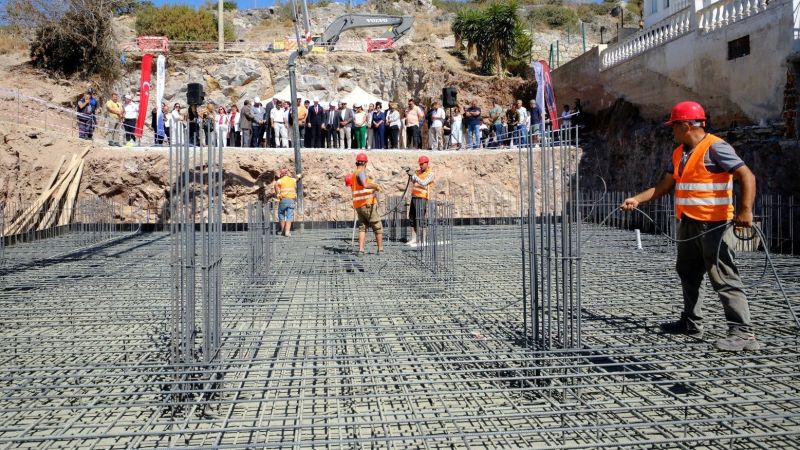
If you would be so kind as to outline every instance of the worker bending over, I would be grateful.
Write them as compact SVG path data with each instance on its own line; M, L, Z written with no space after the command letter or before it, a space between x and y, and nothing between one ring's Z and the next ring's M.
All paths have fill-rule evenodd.
M430 189L434 182L434 176L433 172L429 166L429 158L423 155L418 158L419 169L414 172L410 168L406 171L413 184L409 209L408 216L412 226L412 235L408 243L412 246L417 246L417 241L418 231L420 231L418 239L422 240Z
M352 204L357 214L359 229L359 256L365 255L365 247L366 231L367 227L371 227L375 235L379 254L383 254L383 233L381 220L377 205L377 199L375 193L381 190L380 186L367 176L366 169L368 158L365 153L358 153L356 160L356 166L352 176L351 186L352 192Z
M289 176L289 170L283 167L280 171L280 178L275 181L275 193L276 197L279 201L278 214L280 225L280 230L283 235L289 237L291 236L291 229L294 218L294 212L296 207L297 191L297 181L302 178L302 174L298 174L296 178Z
M641 204L658 198L675 189L675 215L679 219L676 268L682 284L684 305L680 320L661 324L660 328L665 333L701 337L703 333L701 304L699 292L704 273L708 274L710 280L722 303L729 329L726 337L715 342L718 349L727 351L758 350L760 346L751 327L749 306L735 262L730 240L733 233L726 233L731 219L737 227L751 228L753 219L752 210L756 186L755 177L729 144L717 137L705 131L705 112L699 104L692 102L681 102L673 107L670 119L666 124L672 127L673 134L679 146L675 149L665 174L655 186L624 200L620 208L629 212ZM733 179L742 184L738 210L734 215L733 196Z

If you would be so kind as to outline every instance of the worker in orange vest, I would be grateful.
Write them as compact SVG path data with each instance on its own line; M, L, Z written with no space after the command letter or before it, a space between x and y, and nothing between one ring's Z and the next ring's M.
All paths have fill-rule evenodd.
M416 246L418 238L421 240L423 234L417 232L423 229L425 222L430 189L434 183L434 175L432 170L429 165L429 158L423 155L418 158L419 169L414 172L410 168L406 171L413 184L408 216L412 226L412 235L408 243L412 246Z
M729 328L727 336L715 342L718 349L728 351L756 350L760 347L751 327L749 306L730 246L731 233L726 232L731 221L738 227L752 228L756 183L754 175L728 143L705 131L706 114L700 104L693 102L681 102L673 107L670 119L666 124L672 127L673 135L679 145L674 151L665 175L656 185L624 200L620 208L626 211L632 211L641 204L658 198L675 189L675 214L679 221L677 251L677 271L682 283L684 304L680 320L660 324L663 333L701 337L703 332L699 288L706 272L722 303ZM733 180L741 184L738 210L734 213L733 198Z
M359 153L356 158L356 166L351 178L352 200L352 204L357 214L359 229L359 256L365 255L365 247L366 231L367 227L371 227L375 235L378 249L378 254L382 254L384 250L383 243L383 234L381 218L378 210L377 199L375 193L381 190L380 186L367 176L366 169L368 158L365 153Z
M302 174L298 174L296 178L289 176L289 170L283 167L280 171L280 178L275 181L275 193L276 197L279 201L278 214L280 225L280 230L283 235L289 237L291 236L291 229L294 218L294 212L296 207L297 191L297 181L302 178Z

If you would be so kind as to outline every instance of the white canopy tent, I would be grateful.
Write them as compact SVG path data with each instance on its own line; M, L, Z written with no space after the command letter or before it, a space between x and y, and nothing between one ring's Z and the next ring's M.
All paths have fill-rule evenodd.
M369 104L374 104L377 102L381 102L384 109L388 108L388 101L380 98L369 93L357 86L353 91L343 97L340 101L344 101L347 102L348 107L353 107L354 104L360 104L366 109Z
M340 102L347 102L348 107L352 107L356 103L361 104L365 107L371 103L381 102L385 110L388 106L388 101L380 98L367 92L361 88L357 86L353 91L340 98L327 98L324 96L319 96L320 104L327 107L329 103L333 101ZM273 96L282 100L289 100L291 96L290 87L286 86L285 88L278 92ZM315 95L303 92L298 92L298 97L304 100L308 99L312 101Z
M273 98L277 98L283 100L291 100L291 93L290 86L287 85L284 89L274 95ZM304 99L310 99L313 97L307 93L303 92L298 92L298 98Z

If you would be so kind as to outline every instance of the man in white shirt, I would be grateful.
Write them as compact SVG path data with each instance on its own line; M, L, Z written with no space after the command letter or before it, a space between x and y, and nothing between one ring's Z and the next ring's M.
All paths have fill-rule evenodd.
M519 117L519 121L517 127L517 141L519 146L527 145L527 140L528 128L530 121L530 115L524 106L522 100L516 100L517 108L517 112Z
M432 150L443 150L444 148L443 125L445 117L445 113L443 108L441 108L438 101L434 101L431 106L432 111L431 116L431 124L429 130L429 145Z
M270 112L270 123L273 130L273 134L275 138L275 145L278 147L288 147L288 136L286 126L288 118L284 110L284 104L279 106L275 106Z
M139 104L131 101L131 95L124 95L123 114L123 124L125 135L126 145L133 145L135 141L135 128L139 113Z

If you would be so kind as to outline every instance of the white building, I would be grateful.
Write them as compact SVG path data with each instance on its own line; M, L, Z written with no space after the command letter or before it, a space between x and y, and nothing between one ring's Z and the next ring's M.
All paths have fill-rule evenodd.
M619 98L623 98L638 106L645 117L661 118L673 102L690 99L702 102L717 120L716 124L773 121L781 120L785 101L784 92L800 79L800 0L645 0L645 28L613 45L597 47L555 70L553 76L557 97L581 98L586 110L597 111Z

